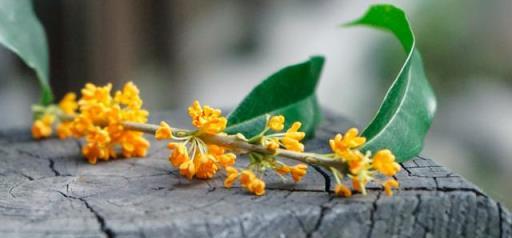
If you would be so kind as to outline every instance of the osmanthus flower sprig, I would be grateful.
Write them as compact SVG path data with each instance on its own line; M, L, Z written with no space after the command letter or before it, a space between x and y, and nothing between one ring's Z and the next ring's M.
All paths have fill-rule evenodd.
M367 139L358 135L358 130L354 128L349 129L344 135L338 134L329 141L331 148L334 153L328 154L308 153L304 152L304 146L300 141L305 137L305 133L299 131L301 123L296 121L286 132L280 132L284 129L285 119L283 115L268 116L266 126L256 137L246 139L242 134L228 135L219 130L214 133L203 133L201 129L194 131L170 128L166 122L161 122L160 126L134 123L126 123L127 127L136 130L140 130L153 134L159 139L175 139L198 140L200 145L204 144L202 152L207 151L212 144L225 150L231 150L241 154L245 153L249 155L249 165L242 169L233 167L234 160L227 164L219 160L215 163L215 157L210 157L214 164L221 164L227 173L224 183L225 187L231 187L235 181L239 180L241 186L258 195L264 194L265 184L262 178L267 170L271 170L281 176L289 174L295 182L299 182L307 172L308 164L324 167L333 174L336 181L335 194L341 196L352 196L352 191L342 183L342 178L346 177L352 180L352 186L355 191L366 194L366 185L373 180L381 182L387 195L392 195L392 188L398 188L398 182L392 178L400 169L399 164L395 162L395 156L388 150L380 150L372 157L370 152L362 153L360 149ZM191 178L190 165L182 166L191 156L178 156L188 154L183 144L170 143L169 147L173 152L169 159L173 165L179 167L181 174ZM279 159L283 157L303 162L293 166L289 166ZM194 157L189 164L202 164ZM204 105L205 111L209 111L210 107ZM199 102L194 102L192 108ZM224 125L217 128L225 128ZM195 147L194 142L191 148Z
M401 169L390 150L381 150L374 153L360 151L367 139L358 135L357 128L349 129L344 135L338 134L329 141L333 153L323 154L306 152L302 141L306 134L300 131L301 122L294 122L286 129L286 118L282 115L268 115L266 124L256 136L248 138L241 134L228 135L224 131L228 122L219 109L203 105L196 101L187 109L195 130L189 130L174 128L167 122L162 121L159 125L146 124L148 112L142 109L142 104L137 87L132 83L127 83L123 89L111 95L111 85L100 87L90 84L86 85L78 102L73 94L69 94L57 105L42 108L35 108L35 119L32 130L35 139L51 136L53 126L56 121L59 138L73 137L85 138L86 142L81 150L90 163L94 164L99 159L107 160L111 158L116 158L119 152L125 157L144 157L150 144L141 134L146 133L152 134L159 140L170 140L167 147L171 150L169 161L186 178L211 179L220 170L224 171L226 176L224 182L225 187L232 187L237 180L242 187L257 195L263 195L265 191L264 177L268 170L284 178L288 175L297 183L306 175L309 165L322 167L331 172L336 181L335 194L342 196L350 196L353 191L341 182L344 177L351 179L353 190L366 194L366 185L372 181L379 181L384 186L386 194L392 195L392 188L398 187L398 182L391 177ZM236 166L236 154L248 154L249 164L242 168ZM287 158L300 162L294 165L288 164L280 158Z

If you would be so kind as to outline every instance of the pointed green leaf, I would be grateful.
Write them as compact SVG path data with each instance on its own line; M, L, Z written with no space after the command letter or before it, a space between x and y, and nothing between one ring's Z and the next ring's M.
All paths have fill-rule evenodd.
M40 83L42 91L42 95L41 104L46 105L50 104L53 100L53 96L49 85L48 50L45 33L42 26L33 11L31 0L2 0L0 6L0 43L16 54L31 68L35 71Z
M363 149L374 151L386 148L391 149L400 162L407 160L418 154L422 149L424 139L430 127L436 108L436 101L435 96L424 72L422 60L419 52L415 47L415 39L405 14L402 10L391 5L373 5L364 16L357 20L348 24L348 26L359 25L365 25L389 31L397 37L406 51L408 56L401 70L386 95L375 117L368 127L362 132L367 139L367 143Z
M247 137L251 137L257 134L264 128L267 114L274 115L284 115L286 119L286 127L290 126L294 121L302 121L302 126L301 131L306 132L310 136L314 133L314 129L320 120L320 111L315 93L316 86L318 82L324 62L324 57L312 57L308 61L298 64L286 67L272 75L257 86L250 92L228 117L228 128L225 130L229 133L242 133Z

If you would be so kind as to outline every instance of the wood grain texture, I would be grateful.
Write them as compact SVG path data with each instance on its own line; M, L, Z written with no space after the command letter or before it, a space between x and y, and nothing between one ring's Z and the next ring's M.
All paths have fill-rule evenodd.
M153 142L148 158L120 159L89 165L80 154L80 142L73 140L62 141L55 139L33 141L27 128L0 131L0 237L281 237L512 237L512 217L507 209L487 196L472 184L429 159L420 157L402 164L403 168L396 177L401 182L401 189L392 197L385 196L378 184L371 184L368 196L356 195L349 199L332 197L323 191L323 178L311 170L302 183L296 184L270 176L266 179L268 184L267 195L260 197L252 196L240 188L226 189L222 186L222 174L210 181L194 180L190 181L179 176L177 171L167 161L168 152L164 142ZM352 124L344 119L328 114L313 140L307 141L306 148L315 151L328 151L327 139L339 131L343 131ZM159 113L152 116L153 123L165 118L176 126L186 126L184 113Z

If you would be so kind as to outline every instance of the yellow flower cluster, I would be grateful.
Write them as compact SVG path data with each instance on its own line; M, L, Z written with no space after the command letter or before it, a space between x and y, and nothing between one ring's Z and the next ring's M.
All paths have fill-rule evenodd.
M395 158L391 151L386 149L377 151L372 157L370 151L365 154L359 150L364 144L366 142L366 138L359 136L358 130L354 128L350 128L344 135L338 134L332 139L329 142L331 148L334 153L334 158L340 160L346 164L348 169L348 177L352 179L352 183L353 189L366 195L366 185L371 181L376 179L375 175L379 173L385 176L392 177L400 170L400 166L395 160ZM341 183L341 179L343 175L341 172L333 168L332 170L337 182L335 193L341 196L351 196L351 192L346 186ZM392 178L389 178L382 183L388 196L392 195L392 188L396 188L399 186L398 181Z
M71 92L69 93L67 93L59 103L58 105L64 114L72 116L73 114L74 116L78 107L78 104L76 100L76 94Z
M148 112L142 109L142 101L139 96L139 90L131 81L124 85L123 89L116 92L114 97L111 96L111 83L103 87L98 87L92 84L86 84L85 88L81 90L82 96L78 102L79 108L79 113L71 123L70 128L70 135L77 137L86 137L86 143L82 150L83 154L91 164L95 164L98 159L107 160L110 158L116 158L119 150L121 151L124 157L144 157L150 145L148 141L143 137L143 132L133 131L125 129L123 123L127 121L143 123L147 121Z
M265 182L255 174L263 175L268 168L272 170L282 177L289 174L294 182L300 182L307 172L308 166L302 163L292 166L288 166L277 158L278 154L277 149L281 147L298 152L304 152L304 146L300 141L305 137L305 133L298 131L301 126L301 122L295 122L285 133L265 134L270 130L277 132L281 132L285 126L285 117L281 115L267 117L267 122L265 127L261 133L247 141L265 146L268 150L273 151L272 155L257 153L254 152L249 154L250 160L249 166L240 173L233 166L226 169L227 175L223 185L229 189L238 178L240 181L240 185L256 195L263 195L265 192Z
M66 117L73 117L76 115L76 111L78 107L78 104L76 100L76 94L74 93L67 93L59 103L59 107ZM63 139L68 137L72 135L71 129L72 127L72 121L62 120L61 121L57 127L57 134L59 138Z
M187 109L192 123L197 129L196 131L181 132L174 129L165 122L161 122L155 133L155 138L160 140L165 139L173 139L167 146L171 151L169 158L170 163L179 170L180 174L189 179L195 178L204 179L212 178L220 168L226 171L224 185L228 188L232 187L235 181L240 180L240 184L250 192L262 196L265 192L265 182L255 174L262 174L267 169L271 169L281 176L289 174L295 182L299 182L307 172L308 166L304 164L298 164L294 166L289 166L275 158L277 154L272 155L256 153L250 153L251 162L249 166L241 172L234 165L237 156L233 153L227 153L228 148L213 144L209 144L202 138L223 133L228 121L222 115L220 110L206 105L202 106L197 100ZM265 135L270 129L277 133L284 129L285 118L281 116L267 117L267 123L261 134L249 141L243 137L237 138L246 142L265 145L275 142L274 153L280 147L286 148L300 152L304 150L304 146L300 142L305 136L304 132L298 132L301 125L299 122L294 123L285 133L280 133Z
M142 101L139 96L139 89L131 82L125 84L122 90L116 92L114 97L111 96L111 83L101 88L89 83L81 91L81 97L78 102L75 93L67 93L59 103L58 107L52 106L45 108L41 118L34 121L32 129L32 133L35 138L41 138L50 136L55 118L58 122L57 131L59 138L63 139L68 137L85 138L86 143L82 149L84 155L91 164L95 164L98 159L106 160L117 157L118 151L121 151L124 157L144 157L149 147L149 142L143 136L142 132L127 130L124 127L123 122L127 121L143 123L147 121L148 112L142 109Z
M210 107L207 105L201 106L199 102L196 99L188 109L188 113L192 120L192 124L201 132L209 134L216 134L222 132L226 127L227 119L221 115L221 110Z
M226 170L227 175L223 185L227 188L231 188L235 180L238 178L240 179L240 185L245 188L250 192L258 196L265 195L265 187L266 185L264 181L256 176L252 171L247 169L240 172L234 167L228 167Z
M252 171L248 170L245 170L241 172L240 177L240 182L242 186L246 188L251 192L259 196L264 194L265 192L265 185L264 181L256 177L256 176Z
M278 175L282 176L288 174L290 174L292 178L295 182L299 182L306 175L308 167L307 165L301 163L294 166L288 166L278 160L272 156L264 156L254 153L251 156L251 162L247 169L243 169L240 174L235 167L229 166L226 169L226 178L223 185L227 188L231 188L234 182L238 179L240 180L240 185L256 195L263 195L265 192L265 182L255 174L263 175L266 169L273 169Z
M302 125L300 122L294 122L290 128L284 133L278 133L267 135L264 134L269 130L276 132L281 132L284 128L285 121L285 117L281 115L267 117L267 124L261 135L261 143L268 149L275 152L278 148L282 147L288 150L299 152L304 152L304 145L300 141L305 138L305 133L298 131Z
M172 142L168 144L168 148L173 152L169 155L169 160L173 166L179 168L180 174L190 179L194 177L202 179L207 179L211 178L215 175L219 168L226 168L234 165L236 157L234 153L226 153L226 148L217 145L205 143L199 136L203 133L211 135L220 133L225 129L227 121L221 114L219 109L212 108L206 105L202 107L197 100L188 109L193 125L199 129L195 132L184 136L173 135L173 129L166 123L162 121L155 134L156 139L173 139L182 142Z
M57 134L62 138L69 134L70 123L62 119L62 117L71 117L75 115L75 112L78 106L76 100L76 95L73 93L67 93L59 103L57 107L53 105L45 108L41 108L42 111L40 113L36 113L36 120L34 120L32 127L32 134L34 138L39 139L45 138L51 136L53 131L53 126L55 122L59 122L57 129Z
M43 138L48 137L52 134L52 126L55 119L55 116L51 114L44 114L40 119L36 119L33 123L32 128L32 134L34 138L39 139Z

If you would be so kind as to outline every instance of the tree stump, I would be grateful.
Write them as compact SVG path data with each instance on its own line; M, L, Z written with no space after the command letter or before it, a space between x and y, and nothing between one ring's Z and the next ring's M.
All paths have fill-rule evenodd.
M267 176L267 192L265 196L254 196L239 188L223 189L223 175L219 174L212 180L188 180L180 176L167 160L169 152L165 142L157 142L148 137L153 143L147 158L117 159L91 166L80 154L80 141L51 139L36 141L31 139L29 126L0 132L0 237L512 237L512 217L506 208L494 201L460 176L437 164L430 159L419 157L402 164L402 169L396 177L400 183L400 189L391 197L385 196L379 184L370 184L368 196L357 195L350 198L335 198L324 191L324 178L312 169L301 183L295 184L290 181L281 181L278 177ZM306 143L306 149L319 152L329 151L327 139L353 125L343 118L327 114L314 139ZM177 126L189 125L182 111L174 113L160 113L152 115L152 122L159 122L162 118Z

